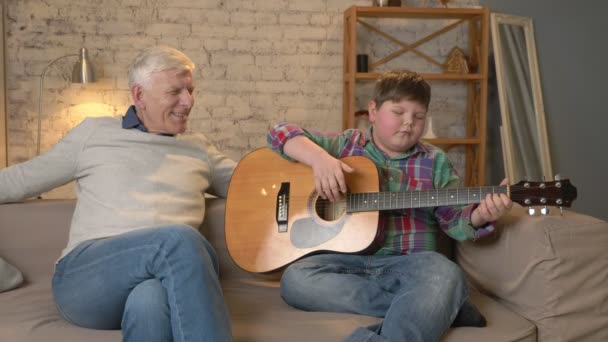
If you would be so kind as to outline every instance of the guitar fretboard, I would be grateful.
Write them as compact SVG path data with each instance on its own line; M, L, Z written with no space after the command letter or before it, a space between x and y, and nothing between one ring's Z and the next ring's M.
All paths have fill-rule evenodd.
M389 210L457 205L464 205L478 203L485 198L487 194L502 193L509 196L510 186L490 186L488 187L462 188L399 192L350 193L346 195L346 212L360 212L382 210Z

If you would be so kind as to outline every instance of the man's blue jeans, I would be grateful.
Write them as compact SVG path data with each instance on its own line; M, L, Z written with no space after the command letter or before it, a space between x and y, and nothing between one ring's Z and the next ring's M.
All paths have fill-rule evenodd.
M301 260L289 266L284 273L281 282L281 295L287 303L302 310L315 311L344 312L385 318L378 327L358 328L346 341L370 341L429 342L438 341L450 326L468 296L465 277L457 265L439 253L431 252L421 252L402 256L368 256L333 254L315 255Z
M230 324L218 277L218 261L214 250L205 238L190 226L182 225L169 225L152 228L142 229L111 237L83 242L58 262L53 279L53 294L58 308L65 319L79 326L95 329L123 329L123 341L232 341Z

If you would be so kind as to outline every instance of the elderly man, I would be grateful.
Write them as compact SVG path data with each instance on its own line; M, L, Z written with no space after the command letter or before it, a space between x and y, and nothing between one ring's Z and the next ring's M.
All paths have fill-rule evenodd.
M31 160L0 171L0 202L21 200L75 180L77 200L67 245L57 263L53 280L53 294L58 308L65 319L77 325L94 329L122 329L125 341L232 341L229 320L218 278L218 262L215 252L206 240L196 229L202 222L205 209L204 192L225 197L235 163L212 147L202 134L183 135L194 100L193 63L183 52L167 47L153 47L144 50L137 56L129 70L129 83L134 104L122 118L103 117L86 119L69 133L48 152Z

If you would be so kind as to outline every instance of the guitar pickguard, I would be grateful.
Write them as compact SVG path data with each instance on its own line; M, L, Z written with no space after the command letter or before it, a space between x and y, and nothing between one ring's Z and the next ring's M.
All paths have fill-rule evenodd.
M308 209L309 217L301 218L294 221L291 228L290 235L291 243L297 248L312 248L320 245L336 237L343 229L347 216L345 210L345 201L332 202L323 199L314 191L310 196L308 202Z
M337 236L344 226L344 220L340 220L338 223L331 225L325 225L321 226L312 218L308 217L294 221L291 228L290 240L293 245L298 248L311 248L317 246L330 240Z

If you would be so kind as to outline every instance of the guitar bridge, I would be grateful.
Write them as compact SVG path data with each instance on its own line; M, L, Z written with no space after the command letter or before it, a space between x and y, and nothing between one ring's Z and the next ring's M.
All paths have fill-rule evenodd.
M289 201L290 183L286 182L283 182L277 195L276 206L276 220L278 227L278 233L284 233L288 231L288 221L289 205Z

